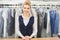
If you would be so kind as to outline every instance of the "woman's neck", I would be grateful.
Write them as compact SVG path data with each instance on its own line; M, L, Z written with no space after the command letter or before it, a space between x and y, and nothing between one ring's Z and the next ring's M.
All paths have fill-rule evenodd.
M30 13L23 13L24 18L27 19L30 17Z

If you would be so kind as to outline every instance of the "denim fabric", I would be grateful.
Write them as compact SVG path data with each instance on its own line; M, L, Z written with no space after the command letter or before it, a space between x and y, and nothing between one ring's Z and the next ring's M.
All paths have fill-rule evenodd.
M50 13L50 20L51 30L51 34L57 34L58 32L58 18L57 11L55 10L51 10Z

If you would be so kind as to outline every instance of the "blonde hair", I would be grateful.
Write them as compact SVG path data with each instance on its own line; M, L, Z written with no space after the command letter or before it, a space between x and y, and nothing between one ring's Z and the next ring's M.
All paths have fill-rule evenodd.
M29 5L31 9L31 4L30 0L25 0L24 5L23 3L23 7L25 5Z

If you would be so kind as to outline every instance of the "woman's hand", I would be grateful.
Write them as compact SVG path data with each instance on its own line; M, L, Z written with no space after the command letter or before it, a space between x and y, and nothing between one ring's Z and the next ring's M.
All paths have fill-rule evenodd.
M29 36L25 36L25 40L30 40L30 37Z
M25 40L25 37L22 37L22 40Z
M31 40L30 36L24 36L26 37L22 37L22 40Z

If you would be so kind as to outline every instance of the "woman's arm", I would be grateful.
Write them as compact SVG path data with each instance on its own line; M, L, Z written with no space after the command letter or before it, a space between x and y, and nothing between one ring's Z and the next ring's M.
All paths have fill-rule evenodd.
M35 17L34 20L33 28L33 32L30 37L31 38L37 34L37 17Z
M33 28L33 32L30 37L31 38L36 35L37 35L37 14L35 10L35 9L32 8L32 14L34 17L34 21Z
M16 34L21 37L24 37L19 30L19 19L18 21L19 17L16 17L16 25L15 23L16 29Z

